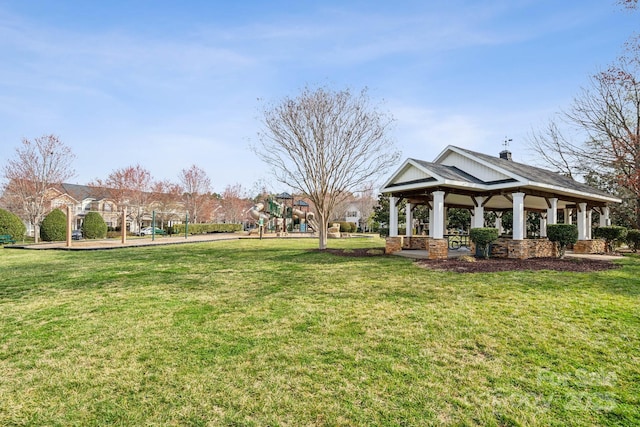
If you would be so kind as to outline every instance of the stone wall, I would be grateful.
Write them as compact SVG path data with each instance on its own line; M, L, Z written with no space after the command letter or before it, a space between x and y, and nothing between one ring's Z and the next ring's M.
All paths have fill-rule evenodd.
M428 238L428 259L448 259L448 239L436 239Z
M508 258L521 259L547 257L557 257L557 249L555 244L547 239L533 239L515 240L504 238L500 238L492 244L491 256L498 258Z
M419 250L427 250L428 246L427 244L428 236L405 236L403 239L402 249Z
M606 252L606 244L605 240L599 239L593 240L580 240L574 244L573 248L573 252L577 254L600 254Z

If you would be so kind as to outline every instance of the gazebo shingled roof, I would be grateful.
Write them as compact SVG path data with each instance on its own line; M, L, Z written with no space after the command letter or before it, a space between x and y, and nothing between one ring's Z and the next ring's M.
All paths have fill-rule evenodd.
M430 191L443 190L447 192L447 205L470 208L476 205L473 196L484 196L489 198L485 203L488 210L503 210L511 208L510 193L520 191L527 193L526 208L532 210L543 210L548 208L547 199L554 197L559 199L559 208L571 207L580 202L585 202L592 207L599 207L622 202L618 198L558 173L506 159L492 156L453 146L449 146L431 162L409 158L384 185L381 190L383 193L412 200L417 203L430 201Z

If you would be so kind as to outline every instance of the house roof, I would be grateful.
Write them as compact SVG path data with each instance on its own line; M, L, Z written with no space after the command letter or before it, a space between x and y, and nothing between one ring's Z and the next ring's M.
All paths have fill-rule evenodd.
M611 203L621 203L620 199L558 173L505 159L453 146L449 146L431 162L409 158L400 167L387 181L381 189L381 192L410 199L427 200L431 191L442 190L448 192L447 200L449 204L465 207L475 206L474 196L483 196L490 199L485 202L488 209L505 209L510 206L509 193L524 192L526 196L525 206L531 209L544 209L548 207L547 199L554 197L562 201L558 207L564 207L581 202L585 202L592 206L601 206Z
M101 188L83 185L66 183L62 183L54 186L54 188L62 194L66 194L74 199L79 202L88 199L100 200L105 199L105 189Z

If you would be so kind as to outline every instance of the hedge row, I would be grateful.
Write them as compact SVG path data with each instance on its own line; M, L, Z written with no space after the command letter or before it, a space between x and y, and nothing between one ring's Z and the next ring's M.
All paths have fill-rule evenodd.
M198 223L196 224L188 224L188 230L189 234L223 233L228 233L242 231L242 224L202 224ZM171 227L169 231L172 234L185 234L185 224L178 224Z

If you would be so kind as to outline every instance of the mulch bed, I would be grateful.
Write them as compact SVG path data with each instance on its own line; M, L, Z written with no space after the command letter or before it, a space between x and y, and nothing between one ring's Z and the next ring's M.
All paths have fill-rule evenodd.
M496 272L526 270L545 270L579 272L589 272L606 270L618 268L620 266L609 260L600 260L584 258L567 258L563 259L553 258L533 258L524 260L500 258L478 259L471 257L453 258L445 260L430 260L424 259L415 261L420 267L440 271L450 271L462 273L491 272ZM367 257L384 255L384 251L379 248L360 248L358 249L326 249L325 251L338 256L351 257Z
M452 271L462 273L491 272L496 272L526 270L544 270L578 272L592 272L617 268L620 266L608 260L600 260L581 258L567 258L563 259L553 258L534 258L522 260L501 258L479 259L472 261L452 258L445 260L417 260L416 262L422 267L433 270L444 271Z

